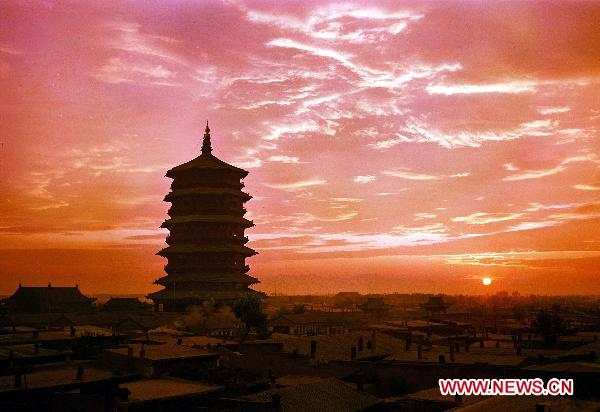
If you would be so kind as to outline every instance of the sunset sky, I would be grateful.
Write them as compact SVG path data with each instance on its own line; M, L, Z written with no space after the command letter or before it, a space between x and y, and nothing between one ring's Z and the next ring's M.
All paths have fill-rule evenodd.
M242 1L36 2L9 0L0 6L0 294L11 294L18 285L79 285L84 293L144 293L159 289L151 283L162 275L166 259L155 255L168 232L159 228L170 205L162 201L171 186L165 171L198 155L206 119L210 122L215 156L250 171L244 187L254 197L245 207L256 226L249 231L250 245L260 254L248 260L252 275L262 280L258 289L272 293L397 292L492 293L502 290L524 293L563 294L600 292L600 2L402 2ZM493 279L492 286L481 285L484 275Z

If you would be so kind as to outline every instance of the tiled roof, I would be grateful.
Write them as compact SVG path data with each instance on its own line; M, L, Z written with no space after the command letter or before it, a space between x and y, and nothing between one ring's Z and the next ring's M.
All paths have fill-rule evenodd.
M171 274L156 280L154 283L164 285L176 282L190 282L223 283L232 282L250 284L261 283L257 278L238 272L226 272L224 273L203 273Z
M264 294L249 289L229 290L208 290L186 289L179 289L175 288L175 290L171 289L165 289L152 293L148 294L148 297L152 299L159 299L168 300L172 299L183 300L188 299L192 301L201 300L208 300L212 299L219 300L233 300L241 298L244 294L251 293L262 295Z
M198 245L188 245L182 244L180 245L174 245L166 247L157 253L157 255L166 256L170 254L185 253L197 254L200 253L235 253L242 254L246 256L252 256L258 254L254 250L245 246L232 244L226 245L216 245L212 244Z
M38 301L48 303L88 303L94 301L95 299L83 295L77 287L57 287L49 286L47 287L19 287L13 295L3 301L7 303L19 299L31 301Z
M230 223L239 224L248 227L254 226L253 222L241 217L226 215L191 215L187 216L179 216L168 219L164 221L161 227L168 228L173 225L177 224L196 223L194 222L203 223Z
M284 412L303 412L307 411L318 412L342 412L361 411L371 407L381 402L380 399L368 393L355 390L349 385L337 379L331 378L312 383L302 384L276 390L269 390L245 397L242 399L260 403L271 403L273 394L277 392L281 397L281 410Z
M165 176L172 178L178 174L178 172L197 169L214 170L226 170L234 172L242 178L246 176L248 172L242 169L229 164L210 154L203 154L187 162L170 169Z
M234 189L228 188L220 188L198 187L200 188L184 189L173 189L173 191L165 196L164 201L170 201L174 197L194 195L230 195L247 199L250 199L252 196L242 191Z

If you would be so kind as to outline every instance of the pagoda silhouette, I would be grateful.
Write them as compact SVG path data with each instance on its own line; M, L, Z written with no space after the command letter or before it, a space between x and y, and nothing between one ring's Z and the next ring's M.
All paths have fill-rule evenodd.
M168 212L169 218L160 226L168 229L170 233L166 240L167 246L157 254L169 259L164 271L168 274L153 283L164 286L162 290L149 294L148 298L154 301L156 309L171 312L187 310L191 306L211 302L218 306L229 305L248 293L265 296L261 293L248 288L251 284L259 283L258 279L248 275L249 267L245 262L245 258L258 254L246 245L248 239L244 234L244 230L255 225L244 217L246 210L243 205L252 197L241 190L245 186L241 180L248 175L247 171L223 162L212 154L210 130L207 122L202 146L201 155L168 171L166 177L172 178L171 192L167 194L164 200L172 204Z

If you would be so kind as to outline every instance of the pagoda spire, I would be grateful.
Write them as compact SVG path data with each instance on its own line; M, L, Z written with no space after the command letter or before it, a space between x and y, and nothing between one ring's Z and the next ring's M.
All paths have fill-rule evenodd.
M212 154L212 150L210 137L210 129L208 124L208 120L207 120L204 137L203 139L202 150L202 155L210 155Z

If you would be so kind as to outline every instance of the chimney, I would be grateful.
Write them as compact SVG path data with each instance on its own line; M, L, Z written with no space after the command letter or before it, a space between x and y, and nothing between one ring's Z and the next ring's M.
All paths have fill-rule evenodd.
M83 378L83 374L84 368L83 370L83 365L78 365L77 368L77 372L76 379L78 380L82 380Z
M277 392L276 392L272 394L271 398L272 408L275 410L277 410L281 408L281 395Z
M48 288L51 288L52 286L51 282L48 283Z
M311 340L310 351L310 357L311 359L315 359L316 358L317 346L317 341L315 340Z
M354 346L352 346L351 349L351 360L355 360L356 358L356 354L357 350L355 349L358 349Z
M439 364L445 364L445 355L441 354L440 354L438 358Z
M419 345L417 347L417 352L418 360L421 360L422 358L422 347L423 346Z

